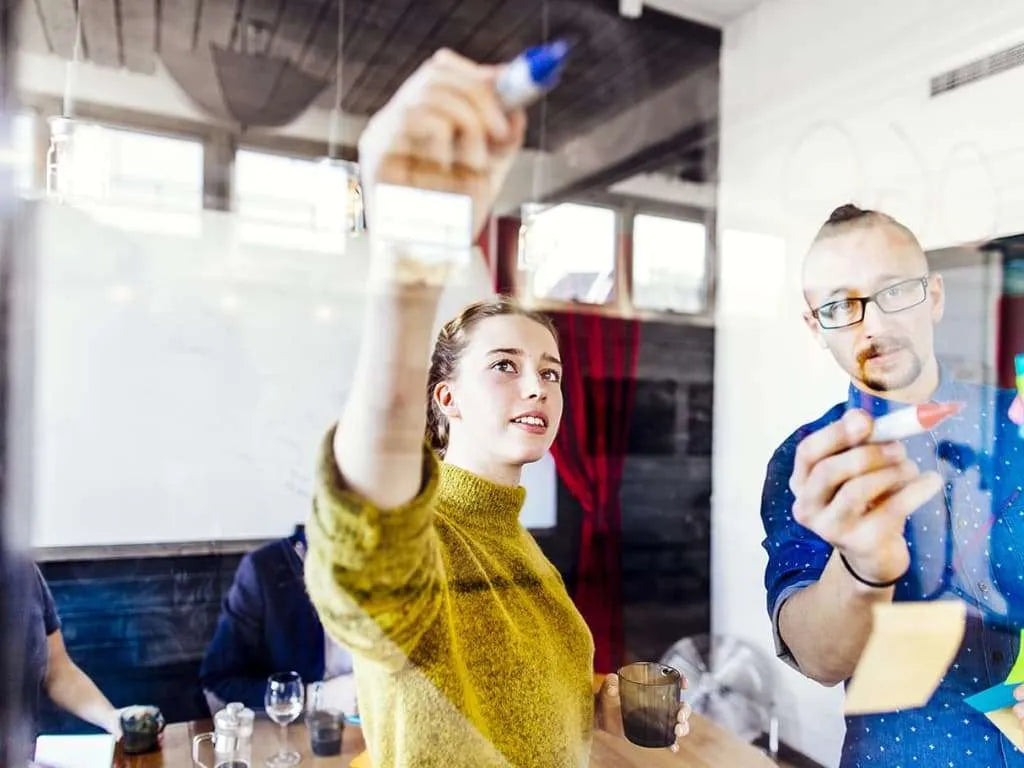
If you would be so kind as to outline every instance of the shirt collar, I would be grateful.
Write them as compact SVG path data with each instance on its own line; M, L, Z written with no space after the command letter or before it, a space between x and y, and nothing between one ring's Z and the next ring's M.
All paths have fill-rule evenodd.
M867 393L850 383L846 409L862 409L874 418L881 416L906 406L902 403ZM960 393L958 382L950 376L943 366L939 363L939 385L930 400L937 402L945 402L964 399Z

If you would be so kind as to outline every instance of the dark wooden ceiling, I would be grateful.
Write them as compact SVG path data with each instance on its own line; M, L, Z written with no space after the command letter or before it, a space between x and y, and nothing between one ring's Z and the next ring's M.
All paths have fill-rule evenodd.
M285 57L309 73L334 83L337 59L339 7L344 12L342 69L343 109L353 114L370 114L380 107L402 81L438 47L448 47L479 61L502 62L547 36L569 35L576 45L562 84L550 95L541 118L539 106L531 122L530 145L555 148L682 77L715 68L720 46L720 31L649 9L637 21L619 16L616 0L306 0L25 0L23 26L31 23L38 32L35 45L69 59L74 47L76 7L81 9L82 38L80 56L99 65L152 74L162 50L195 50L212 43L227 46L251 42L254 25L266 31L260 41L271 55ZM333 85L322 96L322 103L333 104Z

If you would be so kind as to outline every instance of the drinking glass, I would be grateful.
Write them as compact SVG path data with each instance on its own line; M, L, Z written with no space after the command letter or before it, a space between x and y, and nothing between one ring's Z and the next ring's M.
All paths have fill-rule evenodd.
M287 726L302 713L304 706L304 684L298 673L292 671L269 675L265 695L265 709L270 719L281 726L281 746L279 752L267 759L266 765L272 768L283 768L296 765L302 760L298 752L288 750Z
M626 738L634 744L644 747L669 747L675 742L675 728L679 709L682 678L680 672L669 666L651 662L637 662L618 669L622 721Z

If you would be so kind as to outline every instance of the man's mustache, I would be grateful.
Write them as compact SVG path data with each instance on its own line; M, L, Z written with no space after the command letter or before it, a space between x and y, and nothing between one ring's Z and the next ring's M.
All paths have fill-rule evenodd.
M857 353L857 362L862 365L872 358L909 348L911 346L908 339L888 338L881 338L872 341L868 346Z

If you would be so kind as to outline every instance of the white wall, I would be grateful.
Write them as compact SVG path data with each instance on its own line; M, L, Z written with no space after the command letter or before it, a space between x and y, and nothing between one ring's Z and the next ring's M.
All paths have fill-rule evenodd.
M712 619L715 632L743 636L771 654L771 638L764 600L762 528L758 512L765 466L774 448L793 430L844 397L846 381L829 357L812 343L799 318L798 269L807 242L832 208L849 200L881 208L904 220L930 249L1024 230L1024 68L1018 68L930 100L929 77L1024 40L1024 4L1011 0L964 3L953 0L870 0L855 4L833 0L768 0L725 27L722 58L720 193L719 221L722 239L717 327L712 577ZM836 765L843 732L840 691L813 684L778 662L777 694L783 717L781 738L827 765Z

